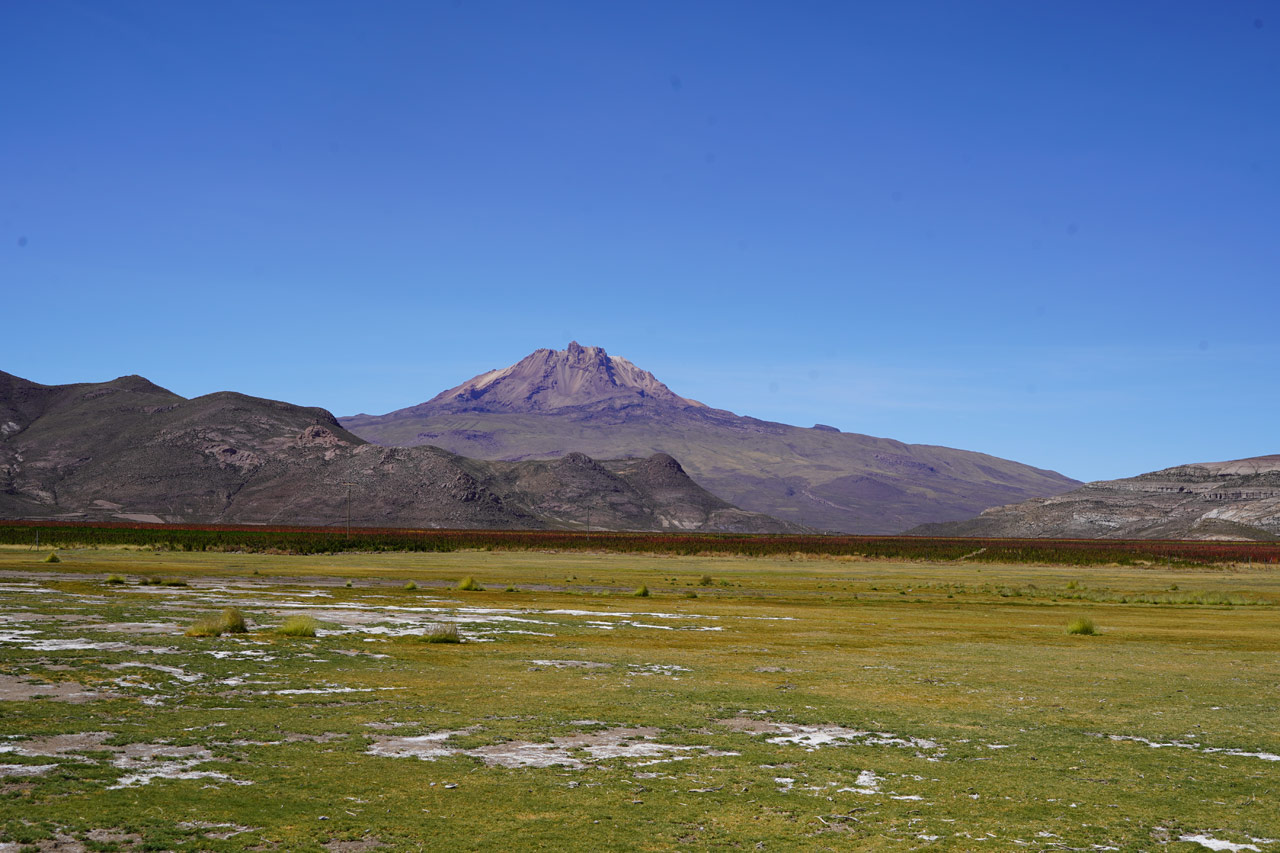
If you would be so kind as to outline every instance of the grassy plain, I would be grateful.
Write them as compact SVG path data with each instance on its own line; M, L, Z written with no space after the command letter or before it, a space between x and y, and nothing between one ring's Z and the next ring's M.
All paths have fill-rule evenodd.
M46 552L0 548L0 850L612 850L1207 849L1197 838L1280 852L1280 574L1273 568L1070 567L786 558L683 557L521 552L291 556L109 549L60 552L60 564L43 564ZM245 615L249 633L187 638L186 628L231 606ZM273 630L294 615L319 620L316 638L285 636ZM462 644L413 642L442 625L456 625ZM1095 621L1093 636L1066 633L1077 617ZM455 589L470 576L483 591Z

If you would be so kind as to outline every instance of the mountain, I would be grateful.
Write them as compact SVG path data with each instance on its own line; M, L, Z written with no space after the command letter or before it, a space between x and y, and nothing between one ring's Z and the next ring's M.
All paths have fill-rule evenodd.
M952 523L924 525L908 532L919 535L1011 537L1269 540L1280 538L1280 454L1223 462L1182 465L1125 479L1089 483L1067 494L988 509L976 518Z
M641 457L664 452L680 460L694 481L737 506L820 529L862 533L896 533L919 524L965 519L989 507L1068 491L1080 483L1053 472L979 453L842 432L827 425L804 428L745 417L679 396L648 372L598 347L584 347L573 341L564 351L540 349L510 367L489 371L414 406L379 416L363 414L338 419L353 434L382 445L406 447L432 445L471 457L493 460L548 459L579 451L593 457Z
M348 483L353 524L367 526L521 528L677 529L746 532L800 532L800 527L736 508L692 482L676 460L666 455L598 462L578 453L550 461L488 462L465 458L435 447L393 448L373 445L344 429L330 412L225 391L188 400L135 375L107 382L46 386L0 372L0 517L204 523L255 523L317 525L346 523Z

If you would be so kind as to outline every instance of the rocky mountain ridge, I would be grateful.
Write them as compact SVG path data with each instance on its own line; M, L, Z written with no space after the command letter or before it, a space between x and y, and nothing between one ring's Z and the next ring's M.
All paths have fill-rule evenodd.
M418 404L380 416L363 414L339 419L345 428L367 440L388 446L434 445L469 457L507 461L556 458L575 451L594 457L642 457L661 452L677 458L697 483L736 505L815 528L854 533L896 533L921 523L964 519L992 506L1069 491L1080 483L1054 472L979 453L844 432L824 424L804 428L737 415L678 395L650 373L602 349L572 343L563 351L540 349L508 368L489 371Z
M1280 454L1228 461L1182 465L1119 480L1093 482L1062 495L992 508L971 519L951 523L924 525L908 532L923 535L1082 538L1241 540L1263 540L1280 538Z
M649 403L665 406L706 408L703 404L677 395L650 373L619 357L612 357L599 347L583 347L574 340L563 352L540 348L512 366L486 372L407 410L419 416L473 412L549 412L566 408L618 408Z
M671 456L597 461L577 453L545 462L488 462L465 458L435 447L396 448L373 445L344 429L330 412L225 391L188 400L135 375L107 382L48 386L0 372L0 517L139 521L157 523L243 523L322 525L345 524L349 485L352 523L367 526L517 528L656 530L666 529L747 532L801 531L796 525L738 509L696 485Z

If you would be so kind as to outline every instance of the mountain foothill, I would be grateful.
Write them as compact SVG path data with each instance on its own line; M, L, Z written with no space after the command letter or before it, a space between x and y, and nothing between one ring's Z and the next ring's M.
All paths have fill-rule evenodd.
M320 525L352 524L387 527L664 530L766 533L830 532L923 535L1244 538L1280 536L1280 457L1181 467L1118 481L1084 484L1058 473L981 453L846 432L824 424L805 428L739 415L677 394L652 374L623 358L574 342L564 350L540 349L508 367L490 370L414 405L382 415L333 416L329 411L225 391L187 399L136 375L105 382L45 385L0 372L0 516L12 518L189 523Z

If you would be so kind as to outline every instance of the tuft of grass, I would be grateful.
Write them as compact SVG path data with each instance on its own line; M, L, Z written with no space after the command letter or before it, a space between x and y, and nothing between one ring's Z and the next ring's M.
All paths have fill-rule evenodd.
M179 578L173 579L164 579L162 582L163 585L169 587L185 587L189 585L185 579Z
M219 615L203 617L191 625L183 634L189 637L217 637L225 633L246 633L248 629L246 621L242 613L237 608L226 608Z
M400 635L390 638L392 642L403 644L434 644L438 643L457 644L462 642L456 625L450 623L434 625L429 629L419 634L414 633Z
M411 580L404 584L403 589L407 591L412 591L418 589L417 583Z
M450 623L433 625L429 630L422 635L422 641L428 643L449 643L453 644L460 643L461 639L458 632L456 624Z
M196 621L183 634L188 637L217 637L221 635L224 630L222 617L210 616Z
M111 585L122 585L126 583L126 581L124 577L118 574L112 574L106 578L105 583Z
M633 595L637 597L649 597L651 593L647 586L643 584L633 592Z
M712 577L708 574L703 574L698 581L698 586L709 586L713 585L714 581Z
M312 617L304 615L289 616L275 629L275 633L282 636L299 637L315 637L318 626L318 621Z
M483 591L484 587L477 582L472 576L467 576L458 582L455 588L462 591Z
M698 594L691 590L685 593L684 597L687 599L698 599Z
M347 580L345 584L345 587L349 589L350 587L351 589L353 585L351 580Z
M60 563L61 561L56 552L51 551L43 560L42 562L47 563Z
M227 608L222 611L220 618L223 630L225 633L248 633L248 628L247 623L243 614L236 608Z
M1066 631L1068 634L1089 635L1093 635L1097 633L1097 629L1095 624L1090 618L1084 617L1079 617L1069 622Z
M514 586L508 585L504 590L504 592L513 593L517 591Z

